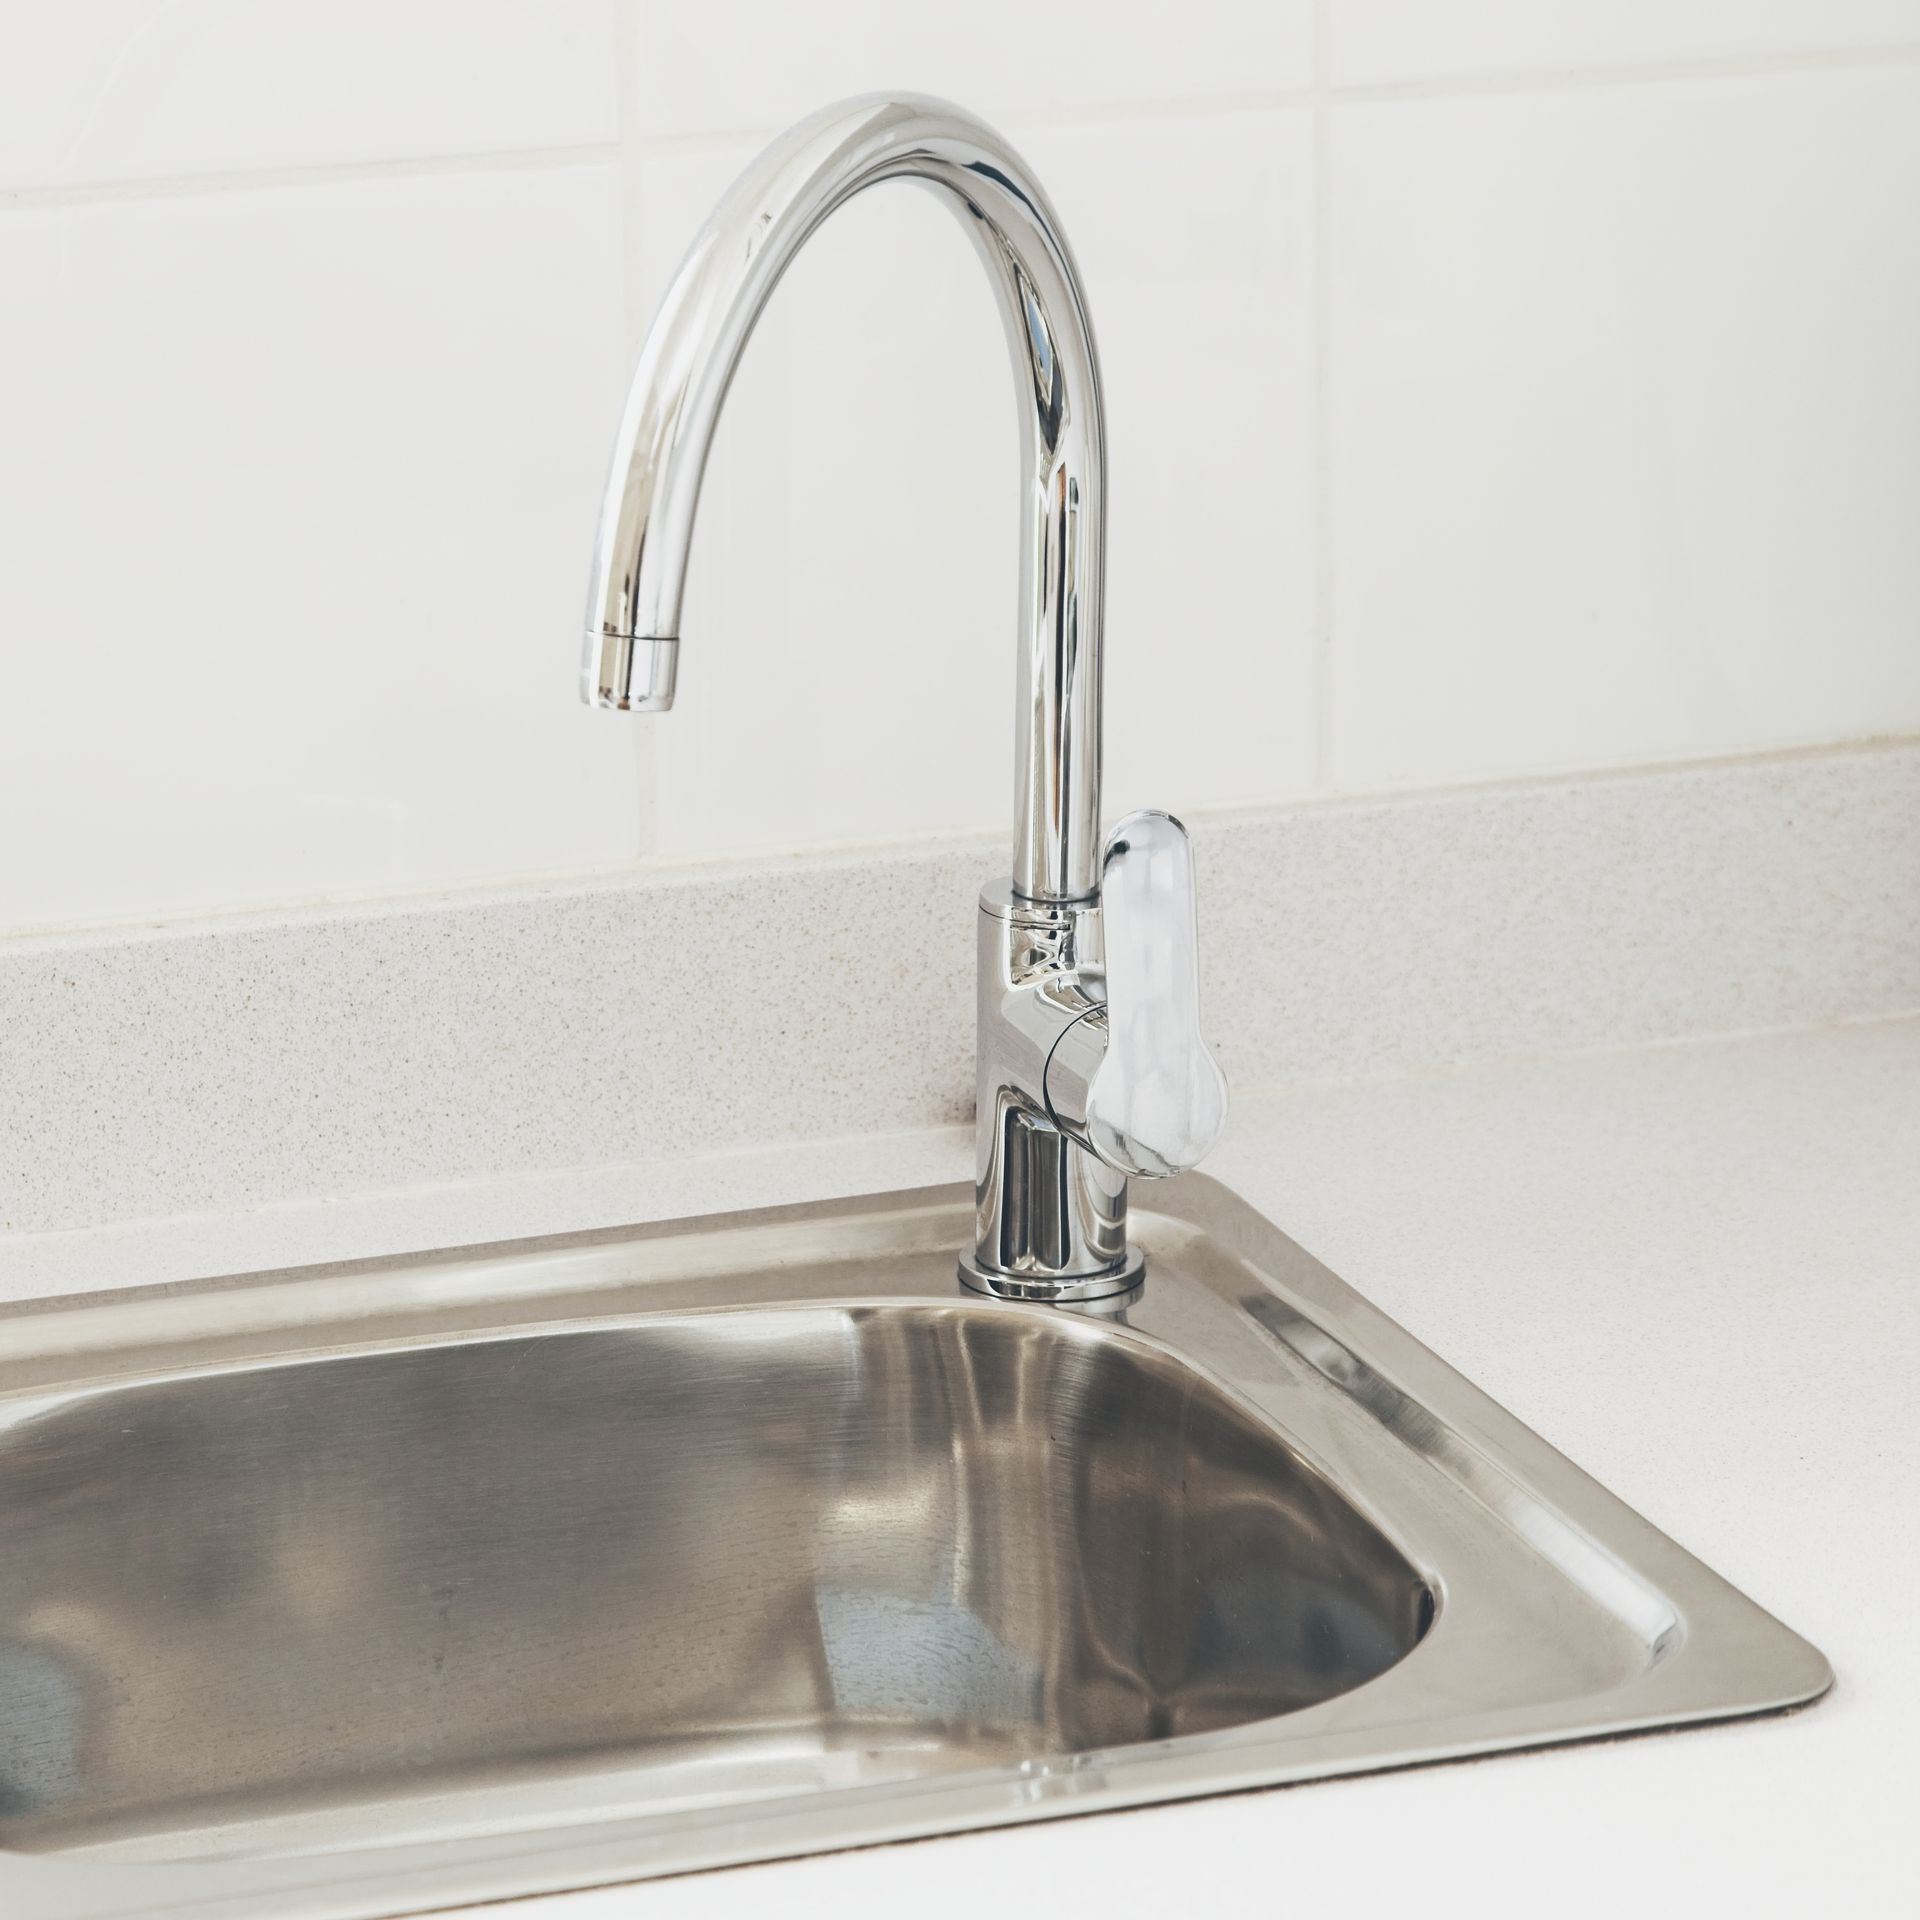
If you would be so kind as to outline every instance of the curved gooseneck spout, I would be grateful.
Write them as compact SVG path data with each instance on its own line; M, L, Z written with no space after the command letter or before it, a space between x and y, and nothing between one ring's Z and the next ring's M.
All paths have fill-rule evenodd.
M701 481L719 412L744 345L780 277L819 224L853 194L880 181L910 178L942 193L967 229L998 293L1020 393L1023 483L1019 695L1024 737L1017 746L1013 894L1039 902L1086 901L1099 889L1102 611L1106 452L1098 360L1076 268L1049 204L1017 155L988 125L957 107L926 97L867 96L823 110L778 140L734 183L681 265L645 343L621 425L597 535L583 665L583 695L593 705L659 711L673 704L683 588Z
M1097 355L1074 263L1044 195L1005 141L971 114L930 98L873 96L825 109L773 144L729 190L681 265L645 343L622 421L597 535L582 676L587 701L616 709L662 710L673 704L684 581L703 472L720 410L747 339L780 277L816 228L853 193L884 179L912 179L939 191L963 222L998 294L1020 395L1023 478L1018 740L1012 878L983 891L978 919L975 1237L957 1261L962 1284L1001 1297L1067 1303L1116 1297L1141 1284L1145 1255L1126 1239L1129 1179L1162 1177L1198 1163L1220 1129L1226 1093L1200 1025L1192 853L1184 829L1167 813L1134 813L1099 845L1106 443Z

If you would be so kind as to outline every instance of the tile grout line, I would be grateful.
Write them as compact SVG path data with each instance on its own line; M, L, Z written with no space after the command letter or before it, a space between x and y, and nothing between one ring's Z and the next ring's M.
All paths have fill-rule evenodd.
M1332 201L1330 173L1330 0L1312 0L1312 57L1311 156L1313 205L1311 242L1313 503L1312 508L1312 626L1314 703L1313 790L1324 795L1333 785L1334 660L1331 453L1331 296L1329 279Z
M1000 107L988 102L978 108L991 121L1013 135L1131 124L1144 120L1246 115L1307 108L1312 98L1308 89L1290 88L1204 95L1148 96L1132 99L1027 109ZM781 131L777 120L686 128L641 136L643 149L649 157L727 151L744 146L759 147Z
M512 150L505 149L159 176L146 179L84 181L42 186L0 187L0 213L125 204L382 181L500 173L557 171L616 161L621 150L617 141Z
M1332 83L1329 60L1318 60L1309 86L1214 94L1161 96L1025 110L1005 109L992 115L1014 131L1067 129L1145 120L1317 109L1320 105L1370 104L1542 92L1547 93L1702 80L1900 68L1920 64L1920 43L1893 43L1872 47L1779 54L1622 63L1591 68L1545 68L1507 74L1489 72L1403 81ZM696 152L767 140L779 129L771 123L688 128L644 137L648 153ZM1317 42L1324 47L1330 35L1322 29Z
M1294 110L1318 112L1330 107L1524 95L1701 81L1902 69L1920 66L1920 42L1761 56L1709 58L1411 80L1334 84L1320 72L1313 87L1212 95L1161 97L999 116L1016 129L1046 130L1154 119ZM455 174L548 170L678 152L695 152L766 140L776 128L717 127L649 135L628 124L614 141L226 169L173 175L0 186L0 216L13 212ZM632 29L622 8L621 38L631 44Z
M1920 64L1920 42L1897 42L1851 49L1812 50L1766 55L1704 57L1523 70L1510 73L1485 72L1399 81L1351 82L1328 88L1335 104L1378 104L1598 90L1625 87L1909 68Z
M624 379L638 355L650 317L643 298L643 251L640 215L640 173L644 149L638 92L639 28L635 0L617 0L613 33L616 68L617 202L620 224L618 242L621 267L622 317L620 336ZM659 853L660 771L652 727L630 727L637 858L644 861Z
M628 0L616 7L613 30L615 73L615 145L619 179L620 232L618 240L622 277L622 349L629 354L636 353L646 316L639 310L640 248L637 231L638 197L636 193L640 139L637 82L638 37L634 9Z

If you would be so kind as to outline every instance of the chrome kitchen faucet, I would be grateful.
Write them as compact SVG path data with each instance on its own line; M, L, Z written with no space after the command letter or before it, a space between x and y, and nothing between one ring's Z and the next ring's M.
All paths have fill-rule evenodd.
M1132 813L1099 845L1106 442L1097 354L1078 273L1050 205L1018 155L985 123L946 102L906 95L861 97L820 111L777 140L736 181L695 240L649 330L621 424L597 532L585 638L583 698L616 710L665 711L674 701L682 594L701 481L718 415L745 343L780 277L820 222L860 189L896 177L938 188L962 220L997 292L1022 401L1020 712L1012 875L982 892L979 920L976 1243L959 1261L967 1285L1003 1297L1059 1301L1103 1298L1139 1284L1144 1259L1127 1241L1127 1179L1168 1175L1197 1164L1219 1134L1227 1089L1200 1032L1192 855L1184 828L1169 813Z

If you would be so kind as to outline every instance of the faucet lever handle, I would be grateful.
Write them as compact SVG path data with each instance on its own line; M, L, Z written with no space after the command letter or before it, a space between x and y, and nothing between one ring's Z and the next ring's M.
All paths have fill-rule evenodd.
M1225 1080L1204 1039L1200 1019L1195 880L1191 842L1182 824L1169 813L1147 810L1128 815L1109 834L1103 857L1101 902L1105 949L1106 1010L1088 1017L1089 1024L1105 1019L1105 1048L1085 1083L1084 1119L1074 1130L1107 1164L1131 1175L1164 1176L1196 1165L1211 1148L1223 1124L1227 1098ZM1050 1062L1048 1092L1050 1104L1056 1088Z

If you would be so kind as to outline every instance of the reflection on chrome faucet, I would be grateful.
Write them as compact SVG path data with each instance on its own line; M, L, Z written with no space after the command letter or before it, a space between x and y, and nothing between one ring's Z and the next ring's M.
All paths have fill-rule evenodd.
M749 167L714 211L676 275L644 346L620 429L598 530L587 614L582 694L592 705L660 712L674 703L682 596L699 490L717 418L742 350L778 279L819 224L855 192L886 179L912 179L938 192L962 219L997 293L1022 399L1020 713L1012 873L982 894L979 933L976 1239L959 1264L968 1285L1004 1297L1084 1301L1138 1285L1144 1261L1126 1234L1127 1178L1163 1176L1196 1164L1218 1136L1226 1088L1199 1029L1192 855L1183 827L1168 813L1134 813L1099 844L1106 446L1098 360L1078 273L1047 198L1005 140L969 113L930 98L870 96L829 108L797 125Z

